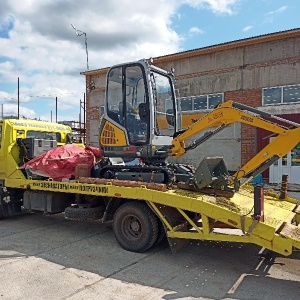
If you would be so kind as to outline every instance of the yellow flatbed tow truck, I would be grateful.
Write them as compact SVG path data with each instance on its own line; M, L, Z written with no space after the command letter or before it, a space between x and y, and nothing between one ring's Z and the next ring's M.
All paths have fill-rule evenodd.
M151 212L148 207L152 209L164 225L171 248L175 252L192 240L207 240L252 243L286 256L291 254L294 248L300 249L300 209L296 199L288 198L280 200L278 195L271 191L264 192L264 200L258 198L258 201L264 201L263 209L256 216L253 211L254 201L254 187L244 187L234 194L232 198L203 194L198 192L182 190L177 188L164 191L150 189L142 184L138 187L122 186L116 185L113 180L107 180L106 184L86 183L94 179L80 178L78 182L61 182L21 179L6 179L5 183L7 187L33 191L61 193L70 193L101 197L108 199L107 205L117 203L119 207L114 218L114 230L118 241L122 247L128 250L139 252L147 250L154 245L159 237L159 231L156 219L150 220ZM118 237L118 230L123 231L123 235L130 241L122 242L122 237Z
M67 128L50 123L42 124L37 121L0 121L0 218L14 215L20 212L21 208L32 211L41 211L45 213L64 213L67 219L84 220L100 220L104 223L112 221L114 234L117 241L124 249L135 252L144 252L160 242L166 234L172 250L176 252L192 240L208 240L253 243L284 255L290 255L294 248L300 249L300 210L296 199L288 198L283 192L280 196L270 191L264 192L262 185L240 187L240 180L247 175L254 177L290 151L299 143L300 125L277 117L247 106L229 101L220 104L184 131L179 130L178 121L180 117L173 85L173 72L168 72L158 68L144 60L115 66L108 71L105 111L100 121L99 138L100 148L104 156L93 168L90 173L72 180L55 181L50 178L33 178L20 168L25 158L32 158L39 154L40 145L44 145L45 136L50 134L52 137L42 150L59 143L67 143ZM184 165L170 164L165 160L169 157L180 157L187 151L199 146L209 138L234 122L242 122L249 125L264 128L274 134L275 139L230 177L222 159L214 157L203 160L196 170ZM137 158L142 162L138 165L114 165L108 162L111 157ZM187 140L207 129L213 129L189 144ZM288 123L287 127L269 121L270 117ZM37 138L36 133L43 133L43 139Z

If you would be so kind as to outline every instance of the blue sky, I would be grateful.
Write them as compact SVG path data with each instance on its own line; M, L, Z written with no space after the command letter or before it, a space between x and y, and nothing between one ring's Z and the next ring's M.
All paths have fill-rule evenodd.
M251 37L300 27L299 15L300 7L300 1L294 0L283 1L279 0L243 0L241 1L234 1L236 5L233 5L231 13L220 13L207 9L195 8L186 4L181 6L178 11L179 17L174 16L172 27L177 33L186 38L182 46L185 50L189 50Z
M19 0L11 0L0 3L0 114L6 115L17 114L17 80L20 79L20 115L31 118L39 118L50 121L51 113L55 121L55 97L58 97L58 120L79 120L80 104L83 100L85 89L85 78L79 73L87 69L84 35L80 36L76 35L71 23L79 30L86 32L88 49L89 66L90 70L110 66L117 63L158 56L194 49L251 37L300 27L299 21L300 1L291 0L172 0L135 1L131 0L102 0L100 6L97 0L78 1L52 0L23 0L21 7Z

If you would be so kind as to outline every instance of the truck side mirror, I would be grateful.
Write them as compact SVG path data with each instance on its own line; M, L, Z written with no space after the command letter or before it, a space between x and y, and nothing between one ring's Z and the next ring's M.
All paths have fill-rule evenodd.
M138 107L139 115L139 116L141 120L142 121L146 123L148 122L149 114L149 104L147 103L140 103Z

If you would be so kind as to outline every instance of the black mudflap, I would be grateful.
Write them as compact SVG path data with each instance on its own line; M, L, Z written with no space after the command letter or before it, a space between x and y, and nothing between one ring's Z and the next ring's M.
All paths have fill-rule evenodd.
M176 227L176 231L188 231L188 224L187 222L178 210L175 208L163 205L157 205L158 210L161 212L164 217L172 227ZM189 245L190 241L189 239L179 238L171 238L167 236L168 242L170 246L172 253L174 254L178 252L182 249Z
M5 203L5 202L0 204L0 219L3 218L9 217L17 215L21 213L21 201L17 201L19 202L11 202Z

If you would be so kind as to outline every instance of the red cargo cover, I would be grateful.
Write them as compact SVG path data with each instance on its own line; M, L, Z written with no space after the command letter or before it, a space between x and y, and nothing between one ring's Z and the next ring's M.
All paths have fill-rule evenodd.
M69 179L74 179L75 175L75 169L78 164L87 164L91 169L95 163L95 156L91 148L89 149L85 149L76 145L72 144L66 144L66 145L52 149L45 153L34 158L19 168L26 169L27 172L40 176L49 177L55 180L60 181L64 178Z

